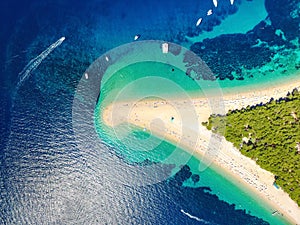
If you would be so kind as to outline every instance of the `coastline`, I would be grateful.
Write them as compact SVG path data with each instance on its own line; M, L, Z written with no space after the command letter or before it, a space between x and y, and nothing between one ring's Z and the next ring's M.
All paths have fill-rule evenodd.
M271 207L283 214L284 219L289 221L292 225L300 222L300 209L296 203L281 189L276 189L273 185L274 179L274 175L267 171L260 168L254 161L247 157L242 155L233 145L222 137L213 134L201 125L201 122L207 121L208 117L213 113L209 106L209 102L203 97L199 98L193 97L190 102L184 99L153 100L155 99L144 100L137 102L120 102L109 105L103 110L102 118L105 124L112 127L122 123L129 123L152 132L155 136L163 138L203 160L209 165L213 165L216 169L232 178L247 189L259 196ZM224 91L223 99L224 105L226 111L267 102L272 98L276 99L284 96L295 88L300 88L300 81L291 80L283 84L272 84L268 88L242 91ZM182 123L181 116L194 117L193 111L197 114L198 126L193 126L193 120ZM217 148L213 147L212 142L223 143ZM164 121L164 126L158 123L156 123L157 119ZM175 118L174 121L169 120L171 115ZM184 127L184 132L181 128Z

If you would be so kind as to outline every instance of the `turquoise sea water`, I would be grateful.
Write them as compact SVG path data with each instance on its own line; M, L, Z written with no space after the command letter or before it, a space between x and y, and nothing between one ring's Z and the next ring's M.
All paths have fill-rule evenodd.
M183 182L183 186L192 187L210 187L209 193L217 195L222 200L234 205L236 210L244 210L248 213L269 222L271 224L285 224L287 223L282 217L271 215L275 210L264 202L257 196L231 177L223 173L221 169L211 165L203 171L201 168L206 167L200 156L195 155L191 155L183 149L179 149L173 144L154 136L146 130L140 128L125 124L120 125L112 129L106 126L101 120L101 111L108 104L115 101L137 101L147 98L154 99L183 98L187 96L204 96L202 88L206 89L217 88L198 84L195 80L186 75L185 71L173 65L167 63L148 61L130 64L125 66L111 74L104 75L101 89L101 93L95 113L96 128L100 137L113 146L118 146L114 152L126 161L131 164L151 165L151 163L161 163L167 165L172 165L175 167L169 174L168 180L180 171L181 166L188 165L193 175L200 177L200 182L195 182L192 176ZM242 90L257 88L254 81L250 84L246 82L241 86L237 85L236 90L244 89ZM235 82L217 81L220 85L220 90L228 89ZM157 77L172 81L175 85L167 85L163 82L157 82ZM152 76L156 79L147 79ZM137 82L144 79L144 82ZM207 81L210 85L212 81ZM120 65L124 64L121 60Z
M129 65L119 70L109 78L102 89L101 98L105 99L108 95L115 96L122 91L127 94L124 96L120 96L120 101L123 100L137 99L143 96L148 96L154 93L158 98L161 94L165 95L180 97L180 94L184 96L184 93L180 93L180 89L183 92L197 92L197 94L201 96L201 90L198 84L194 81L186 76L184 71L181 70L175 66L159 62L142 62ZM157 83L150 80L147 81L147 77L152 77L163 78L167 81L172 81L173 85L169 85L163 82ZM137 82L138 80L145 78L145 82ZM127 86L129 90L126 90Z
M189 1L121 0L59 1L31 1L6 0L0 2L0 57L1 61L0 80L0 224L208 224L258 224L288 224L277 216L272 216L273 209L262 202L217 168L210 166L203 171L198 167L204 164L199 156L192 156L185 151L138 128L123 126L114 131L104 125L98 120L99 110L121 93L118 99L162 98L204 94L214 89L217 94L239 90L251 90L297 78L300 67L299 41L300 7L298 0L235 0L233 4L226 0L219 0L217 8L211 0ZM178 47L170 46L170 57L161 53L161 48L153 49L153 43L141 44L150 40L160 40L186 47L206 63L211 73L202 67L206 71L198 81L194 70L186 76L186 62L182 64L184 55L177 61ZM33 66L21 85L16 85L22 77L21 71L30 62L36 62L37 56L62 36L66 37L65 41L43 60L40 65ZM111 56L109 51L130 42L141 43L138 49L127 48ZM102 54L104 59L95 72L85 77L85 71ZM218 83L205 82L202 78L210 78L213 73ZM99 97L100 75L105 73L111 76L103 77L101 93ZM124 131L125 136L114 136L120 131ZM199 17L203 19L200 25L196 26ZM140 38L134 41L136 34ZM212 15L207 14L212 9Z

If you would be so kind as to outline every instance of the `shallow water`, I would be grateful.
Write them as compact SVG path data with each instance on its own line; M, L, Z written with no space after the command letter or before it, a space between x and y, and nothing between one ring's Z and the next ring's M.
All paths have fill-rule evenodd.
M271 18L248 33L225 35L191 44L186 38L211 30L218 24L236 12L244 0L236 1L232 7L228 1L220 1L216 10L211 1L107 1L92 0L88 2L60 1L29 1L25 4L17 1L1 1L0 54L1 63L0 78L0 174L0 224L7 224L208 224L285 224L275 216L271 216L272 210L211 168L207 168L203 173L198 171L199 160L178 149L174 150L171 144L154 139L161 144L152 151L141 151L139 143L149 135L141 130L135 132L123 143L117 143L103 132L100 140L94 124L94 112L97 96L87 102L84 96L76 96L76 91L85 71L94 60L107 51L122 44L132 42L136 33L141 35L138 41L152 39L173 42L191 49L205 61L217 78L221 87L242 87L246 84L259 85L278 79L284 80L294 77L300 66L299 49L299 3L265 0L266 10ZM158 68L156 75L144 68L144 64L134 64L115 72L115 85L119 85L121 72L127 72L130 68L141 72L133 76L149 75L164 76L169 80L176 72L176 81L187 93L194 88L193 80L186 81L184 72L166 64L148 62ZM19 79L18 75L30 60L34 58L62 36L66 37L65 41L48 56L28 77L17 92L13 105L12 100ZM73 112L74 101L81 98L78 110ZM150 177L162 177L166 177L155 184ZM193 176L186 167L179 171L179 165L188 164ZM194 26L200 17L205 18L199 27ZM249 3L254 7L263 1L254 0ZM153 184L141 186L141 180L145 180ZM213 16L207 16L207 11L212 8ZM140 93L145 95L144 88L139 86ZM130 76L128 82L138 78ZM99 88L95 83L91 89ZM74 116L78 119L74 125Z
M192 173L180 184L185 188L197 188L202 187L211 189L207 193L217 195L219 199L234 205L236 210L245 210L249 214L263 219L271 224L285 224L286 222L277 217L272 216L273 208L267 205L260 199L232 178L228 176L222 175L222 171L212 167L207 167L203 161L197 158L169 143L154 136L146 130L124 124L112 129L106 126L101 120L101 109L106 105L104 102L135 100L143 99L143 96L154 97L152 93L156 93L156 96L162 96L167 99L163 93L167 92L170 98L179 97L180 93L166 87L161 87L162 83L157 83L155 78L153 83L146 83L144 87L135 81L148 76L159 76L173 81L183 89L185 94L193 94L197 91L201 93L200 87L182 71L169 65L155 62L145 62L132 64L119 70L108 79L102 78L107 81L102 85L100 98L98 104L98 109L95 114L96 127L99 137L112 146L119 146L115 149L115 153L129 164L140 165L151 168L152 165L158 163L164 165L172 165L175 167L167 174L160 175L158 170L152 167L152 173L147 176L153 176L153 171L159 177L156 183L167 179L167 180L179 173L182 165L188 165ZM124 91L124 88L128 88L128 84L137 83L137 85L130 87L130 91ZM200 177L200 181L196 182L192 178L196 176ZM117 97L121 92L125 93L125 96ZM114 98L110 99L111 92ZM199 222L198 218L191 217Z

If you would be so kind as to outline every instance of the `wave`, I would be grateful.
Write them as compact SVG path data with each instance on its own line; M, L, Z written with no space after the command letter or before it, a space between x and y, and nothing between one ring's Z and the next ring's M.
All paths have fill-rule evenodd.
M27 64L19 74L19 78L20 77L15 89L13 90L12 95L12 102L10 107L10 111L12 111L17 93L19 89L25 80L30 76L31 72L35 70L47 56L65 40L65 37L62 37L52 44L45 50L36 57L30 60Z
M53 50L62 44L65 39L65 37L62 37L52 44L45 50L37 56L29 61L27 64L19 74L19 80L15 88L12 92L10 109L10 113L11 115L14 107L15 101L17 94L17 93L19 89L22 85L23 83L30 75L41 63ZM11 118L9 126L8 124L9 134L11 131L11 124L12 116Z
M214 223L212 223L210 222L200 218L192 215L187 212L186 213L183 209L179 210L185 215L192 219L196 220L205 224L218 225Z
M49 54L57 47L62 44L62 43L65 39L65 37L61 37L61 38L52 44L45 50L43 52L33 59L29 61L29 62L23 69L19 74L20 78L19 82L17 83L16 90L21 86L24 81L28 78L32 71L34 71Z

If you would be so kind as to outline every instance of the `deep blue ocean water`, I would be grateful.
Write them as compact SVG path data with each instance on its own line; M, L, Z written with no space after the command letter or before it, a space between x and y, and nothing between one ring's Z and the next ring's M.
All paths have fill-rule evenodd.
M212 1L205 0L169 1L109 1L105 0L79 1L31 1L1 1L0 6L0 106L0 224L231 224L268 224L268 222L254 216L247 210L238 209L232 204L220 200L217 195L210 193L209 187L193 187L182 184L192 176L188 167L184 167L174 176L155 184L140 187L131 185L129 173L144 165L131 163L123 159L122 155L116 154L118 146L113 146L100 140L95 146L88 133L83 130L80 138L75 137L72 121L72 110L75 90L84 72L93 61L110 49L133 41L135 35L140 34L140 40L155 39L168 41L187 46L206 61L219 80L247 80L252 79L251 75L243 75L242 70L262 67L273 61L273 55L279 55L275 64L284 75L290 71L297 71L300 67L300 60L295 59L288 64L284 60L299 48L299 2L290 0L286 2L266 0L265 4L269 15L268 19L246 34L234 34L226 35L192 44L185 37L197 36L200 32L210 31L224 19L237 12L242 0L236 0L233 7L228 0L219 1L220 10L211 17L206 16L208 10L214 7ZM34 58L62 36L66 37L65 41L51 52L17 89L20 73L30 60ZM199 17L206 18L198 28L195 25ZM259 43L258 38L263 44L253 50L252 46ZM264 72L272 79L273 71ZM276 34L275 30L281 30L285 35ZM227 43L234 43L230 50ZM168 169L170 173L174 165L170 165ZM138 176L148 176L146 173Z

